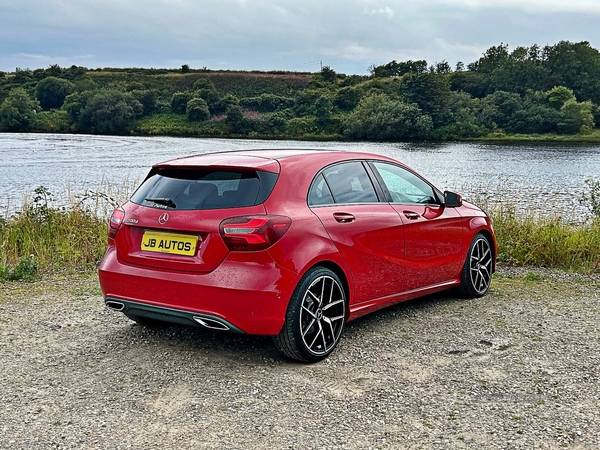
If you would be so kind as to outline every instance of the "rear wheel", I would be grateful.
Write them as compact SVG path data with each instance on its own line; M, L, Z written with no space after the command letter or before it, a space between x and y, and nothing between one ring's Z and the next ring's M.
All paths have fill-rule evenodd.
M491 282L493 270L493 252L489 240L485 235L478 233L472 241L462 272L460 290L465 297L474 298L483 296L487 291Z
M339 342L346 318L346 296L341 282L335 273L325 267L315 267L307 272L301 279L292 296L287 310L285 323L279 335L274 338L275 344L282 353L291 358L301 361L312 362L319 361L327 357L334 349Z

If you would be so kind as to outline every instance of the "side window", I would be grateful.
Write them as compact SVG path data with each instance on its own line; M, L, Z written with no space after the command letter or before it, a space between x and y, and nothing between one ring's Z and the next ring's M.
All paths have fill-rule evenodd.
M314 180L309 192L308 201L309 206L323 205L332 204L334 203L331 193L323 175L324 174L319 174Z
M377 195L370 179L366 171L361 162L357 161L334 165L328 168L323 171L323 175L334 199L335 203L367 203L379 201Z
M372 163L375 169L379 174L391 196L393 203L413 203L430 204L437 203L435 193L433 187L423 180L411 172L401 167L391 164L376 162Z

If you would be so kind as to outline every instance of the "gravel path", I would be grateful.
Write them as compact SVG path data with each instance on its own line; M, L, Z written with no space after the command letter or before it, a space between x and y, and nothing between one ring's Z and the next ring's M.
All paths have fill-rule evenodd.
M503 271L496 275L488 296L468 301L447 293L399 305L348 324L338 349L324 362L306 366L280 358L269 338L242 336L181 327L146 329L105 308L94 275L46 278L41 281L0 283L0 448L15 449L126 449L192 449L211 448L255 449L487 448L570 448L595 449L600 447L600 279L533 270Z

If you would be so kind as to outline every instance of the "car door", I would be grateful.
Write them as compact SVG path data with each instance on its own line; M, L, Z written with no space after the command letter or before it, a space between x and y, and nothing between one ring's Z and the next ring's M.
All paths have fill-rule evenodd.
M445 207L442 200L442 194L422 178L404 167L390 163L373 161L370 164L384 191L391 205L397 212L404 223L405 249L405 289L410 290L434 285L456 279L460 274L463 263L462 256L463 220L455 208Z
M316 176L310 188L308 202L312 210L319 218L350 269L354 288L351 300L353 304L394 294L401 290L404 268L404 233L402 221L395 210L386 202L381 202L382 192L378 186L376 189L362 161L352 161L330 166Z

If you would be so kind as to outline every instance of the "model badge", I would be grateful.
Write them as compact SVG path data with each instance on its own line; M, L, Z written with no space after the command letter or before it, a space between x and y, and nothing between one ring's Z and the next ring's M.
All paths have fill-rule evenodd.
M158 220L159 224L163 225L168 221L169 217L168 212L167 214L166 212L159 216Z
M138 220L133 218L127 218L123 220L123 223L137 224L138 222Z

